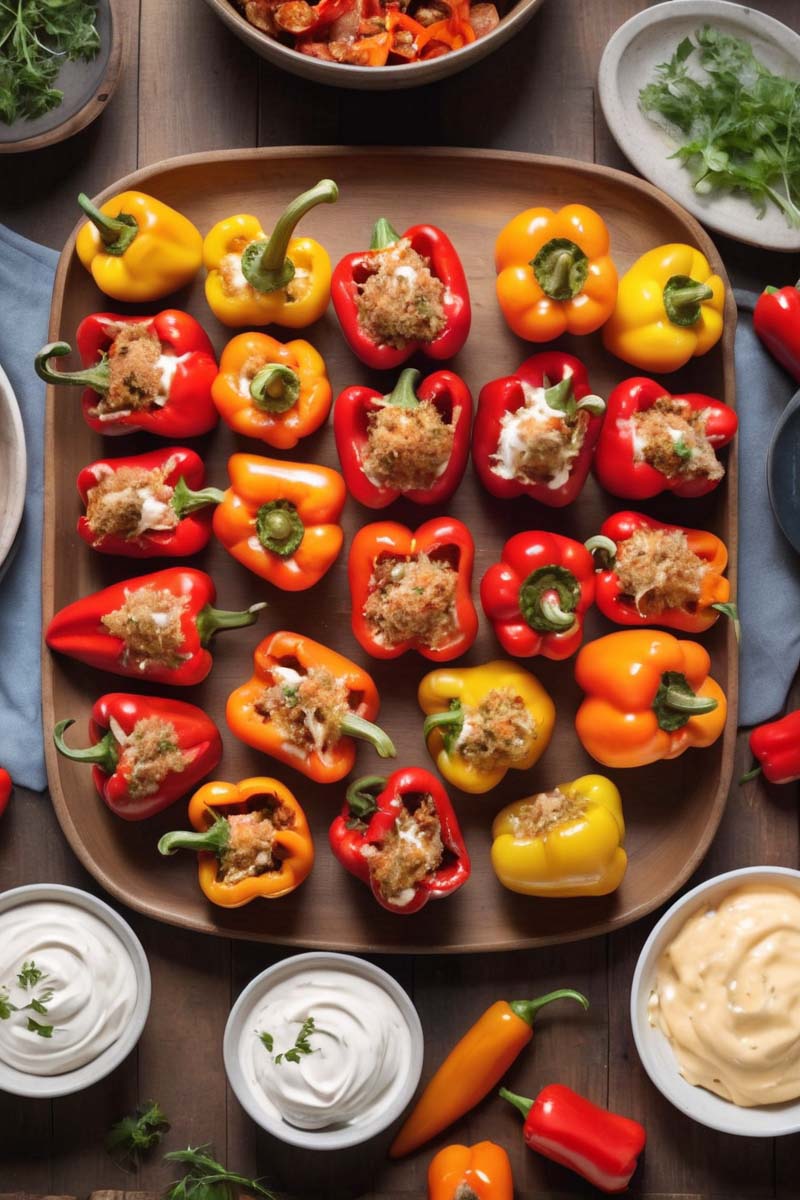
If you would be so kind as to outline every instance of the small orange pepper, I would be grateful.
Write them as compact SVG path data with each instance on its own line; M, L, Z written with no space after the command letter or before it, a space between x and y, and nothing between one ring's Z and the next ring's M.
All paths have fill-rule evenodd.
M428 1172L428 1200L513 1200L513 1179L510 1161L506 1152L502 1147L489 1141L483 1141L472 1146L452 1145L441 1149L431 1161Z

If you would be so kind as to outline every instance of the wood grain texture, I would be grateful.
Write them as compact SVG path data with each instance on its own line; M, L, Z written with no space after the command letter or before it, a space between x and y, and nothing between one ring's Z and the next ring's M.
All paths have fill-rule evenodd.
M465 75L419 92L364 98L302 83L255 59L219 27L224 75L196 77L200 0L170 0L169 37L151 6L148 22L139 29L139 0L115 0L127 27L124 71L110 110L92 127L63 146L16 159L0 190L0 219L22 233L59 248L75 223L77 190L94 192L161 153L189 152L223 144L219 122L224 120L229 145L246 143L256 122L258 144L454 142L579 157L625 168L627 164L610 140L593 97L596 69L607 38L623 20L646 5L636 0L548 0L517 40ZM691 1134L645 1079L629 1037L626 990L635 957L657 914L617 935L571 946L469 958L382 961L411 990L427 1032L427 1073L485 1001L500 995L524 996L553 981L583 986L594 1003L584 1028L562 1008L544 1015L529 1055L515 1067L512 1084L532 1088L550 1082L544 1068L582 1084L592 1095L645 1120L650 1144L630 1195L655 1200L733 1200L742 1195L796 1200L798 1137L783 1138L771 1147L773 1161L765 1161L764 1143L706 1140L703 1130ZM310 1180L309 1200L328 1194L328 1181L354 1200L422 1200L427 1151L398 1167L309 1161L265 1139L228 1095L226 1144L218 1141L218 1097L225 1084L215 1060L226 1013L219 999L225 987L215 988L208 1019L217 1039L207 1059L204 1046L179 1061L171 1051L168 1030L151 1022L132 1068L139 1099L154 1095L166 1074L180 1078L182 1097L209 1097L210 1126L197 1131L203 1101L175 1109L165 1148L180 1149L194 1136L215 1137L229 1164L291 1186L295 1194ZM88 1092L73 1146L59 1138L52 1104L0 1097L0 1185L15 1198L53 1193L53 1170L66 1182L57 1189L85 1199L93 1189L151 1188L150 1200L175 1174L155 1161L137 1177L126 1176L97 1154L106 1130L122 1110L109 1111ZM798 866L797 788L775 789L756 782L731 800L709 857L692 882L725 868L762 861ZM17 792L3 822L0 844L0 888L41 880L57 880L99 891L68 849L46 797ZM452 1133L459 1137L495 1136L515 1155L518 1200L541 1200L589 1194L578 1179L523 1153L516 1117L489 1101ZM132 917L163 988L180 997L186 984L186 942L199 960L206 955L204 938L165 932L146 918ZM720 238L716 242L735 284L791 283L800 275L799 258L756 252ZM230 995L284 951L238 941L231 946ZM800 29L796 0L759 0L759 7ZM161 79L151 75L147 93L136 86L140 47L143 59L166 64ZM739 759L747 761L746 736L741 734ZM139 138L149 149L146 161L136 152ZM723 1160L733 1153L738 1175ZM213 39L203 63L213 62Z

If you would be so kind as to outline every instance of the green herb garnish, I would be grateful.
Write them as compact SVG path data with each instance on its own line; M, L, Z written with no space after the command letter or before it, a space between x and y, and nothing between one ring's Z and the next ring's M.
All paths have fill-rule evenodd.
M681 439L678 439L674 444L674 449L675 453L680 459L685 461L691 458L693 453L692 449Z
M159 1144L164 1133L170 1129L170 1124L157 1102L147 1101L138 1106L133 1114L125 1116L111 1128L105 1142L107 1152L118 1165L124 1167L135 1167L146 1153Z
M97 0L1 0L0 5L0 121L10 124L19 119L33 119L57 107L63 99L63 93L54 86L64 61L91 60L99 51L100 39L96 26Z
M164 1156L164 1161L184 1164L187 1172L182 1179L169 1185L164 1195L164 1200L235 1200L239 1189L245 1189L252 1194L265 1200L275 1200L272 1194L256 1181L227 1170L224 1166L211 1157L212 1146L203 1146L169 1153Z
M18 1011L17 1006L10 1001L8 993L0 994L0 1020L8 1020L13 1012Z
M49 1039L52 1038L54 1027L50 1025L39 1024L34 1018L29 1017L27 1023L26 1027L28 1031L36 1033L40 1037Z
M258 1034L261 1041L267 1050L267 1051L271 1053L274 1047L274 1038L270 1033L265 1031Z
M273 1060L277 1066L283 1061L299 1063L301 1055L309 1055L315 1052L309 1044L309 1037L315 1030L314 1017L309 1017L304 1021L292 1047L275 1055ZM274 1036L268 1032L260 1032L258 1036L270 1055L274 1047Z
M16 977L21 988L26 989L30 986L35 986L43 977L43 972L35 966L35 964L32 959L30 962L24 962L22 968Z

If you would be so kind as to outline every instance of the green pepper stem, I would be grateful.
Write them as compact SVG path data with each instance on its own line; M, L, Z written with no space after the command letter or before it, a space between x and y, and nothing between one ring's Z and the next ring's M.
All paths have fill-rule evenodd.
M159 853L166 856L174 854L179 849L193 850L197 852L206 851L213 852L219 856L226 848L230 839L230 826L228 820L221 816L216 818L213 824L206 831L175 831L169 832L162 836L157 845Z
M514 1093L505 1088L499 1088L499 1096L514 1105L526 1121L534 1102L533 1100Z
M268 413L278 414L288 411L296 405L300 397L301 383L299 375L288 366L277 363L268 363L257 372L250 385L250 395L257 408Z
M334 203L338 198L338 188L334 180L324 179L292 200L278 219L269 238L252 243L246 247L242 255L242 270L247 280L255 290L267 293L285 288L295 275L295 264L287 256L288 246L293 233L301 218L311 209L321 203Z
M588 274L589 263L587 255L577 243L567 238L553 238L542 246L530 264L536 279L546 296L559 301L564 301L575 297L582 291Z
M741 643L741 624L737 605L732 602L719 602L711 604L711 608L732 620L734 633L737 643Z
M740 777L739 782L740 785L750 781L755 778L761 775L763 770L762 766L758 764L754 764L751 768Z
M363 740L372 745L381 758L392 758L397 756L396 748L388 735L381 728L354 712L348 712L342 719L339 727L341 734Z
M557 600L545 595L540 600L539 608L542 617L554 631L566 631L574 626L576 619L574 613L563 610Z
M713 297L713 291L708 285L697 283L693 285L674 289L671 293L672 305L677 308L688 308L696 304L709 299Z
M668 686L665 690L662 700L663 706L678 713L688 713L692 715L698 715L714 711L718 706L717 700L712 697L703 697L696 694L688 694L683 688Z
M618 548L617 543L607 536L599 534L591 537L583 543L586 548L603 570L614 566Z
M117 768L118 758L116 740L110 731L99 741L90 747L79 749L74 749L67 746L63 737L65 731L75 723L73 719L65 719L56 724L53 731L53 737L54 743L59 753L74 761L96 765L107 775L112 775Z
M602 415L606 409L606 403L599 395L590 394L578 401L576 407L577 411L586 411L593 415Z
M305 526L294 504L290 500L279 499L266 502L260 506L256 514L255 525L258 540L264 549L283 558L288 558L297 551L305 536Z
M702 302L713 298L713 291L709 285L701 283L686 275L674 275L667 280L663 289L663 301L666 314L671 323L684 327L693 325L700 319Z
M384 249L400 240L400 235L386 218L382 217L375 222L372 233L369 249L374 250Z
M244 627L251 625L258 619L259 612L267 606L266 602L260 602L250 606L246 611L229 611L217 609L208 603L198 612L195 621L201 645L207 646L216 633L221 630Z
M110 217L94 205L85 193L79 193L78 203L83 212L98 231L106 252L116 255L123 254L139 234L138 224L131 214L121 213L115 218Z
M174 485L171 505L177 516L181 519L190 513L207 506L221 503L224 497L224 491L211 487L195 491L189 488L183 476Z
M535 999L509 1002L509 1006L515 1014L528 1024L533 1026L535 1018L542 1007L554 1001L562 999L572 999L578 1002L586 1012L589 1007L589 1001L583 994L573 989L566 988L553 991Z
M372 775L358 778L350 784L346 791L346 802L352 815L362 820L374 814L377 810L376 797L384 790L386 783L386 777Z
M459 701L450 701L451 705L447 710L427 715L423 727L423 735L426 740L434 729L439 728L453 729L463 726L464 717L462 705Z
M109 376L108 361L105 355L92 367L74 372L56 372L49 365L49 359L67 356L72 352L72 347L65 341L46 344L35 356L34 367L37 374L45 382L57 385L88 387L99 393L105 393L109 387Z
M392 391L383 397L385 404L401 408L415 408L419 406L419 400L416 393L416 388L421 376L420 370L409 368L402 371Z

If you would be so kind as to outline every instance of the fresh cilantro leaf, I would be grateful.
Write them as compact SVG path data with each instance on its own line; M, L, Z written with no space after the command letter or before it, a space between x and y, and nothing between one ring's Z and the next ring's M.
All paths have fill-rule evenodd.
M48 1010L44 1002L40 999L34 997L34 998L27 1007L31 1008L34 1011L41 1015L46 1015Z
M264 1188L259 1182L229 1171L212 1157L212 1146L202 1146L195 1148L189 1147L185 1150L170 1152L164 1156L165 1162L183 1163L185 1171L184 1177L168 1186L163 1200L232 1200L239 1189L244 1189L255 1197L274 1200L273 1194Z
M267 1050L267 1051L271 1053L274 1047L274 1037L268 1032L265 1031L258 1034L261 1041Z
M0 994L0 1020L8 1020L13 1012L18 1011L17 1006L11 1002L7 993L3 994Z
M170 1129L170 1124L157 1102L147 1101L138 1106L133 1114L124 1117L112 1127L106 1139L105 1145L108 1153L117 1164L124 1167L135 1167L146 1153L159 1144L164 1133Z
M292 1047L277 1054L274 1058L275 1065L279 1065L284 1061L299 1064L301 1055L308 1055L314 1053L309 1041L310 1034L315 1032L315 1024L313 1016L304 1021ZM271 1035L266 1035L269 1039L269 1045L265 1040L265 1034L259 1035L270 1053L274 1044Z
M43 973L40 969L36 967L34 961L32 960L28 962L24 962L22 968L16 977L21 988L26 989L31 986L35 986L43 977Z
M39 1024L34 1018L29 1017L27 1023L26 1027L28 1031L36 1033L39 1037L50 1039L53 1035L54 1027L50 1025Z

